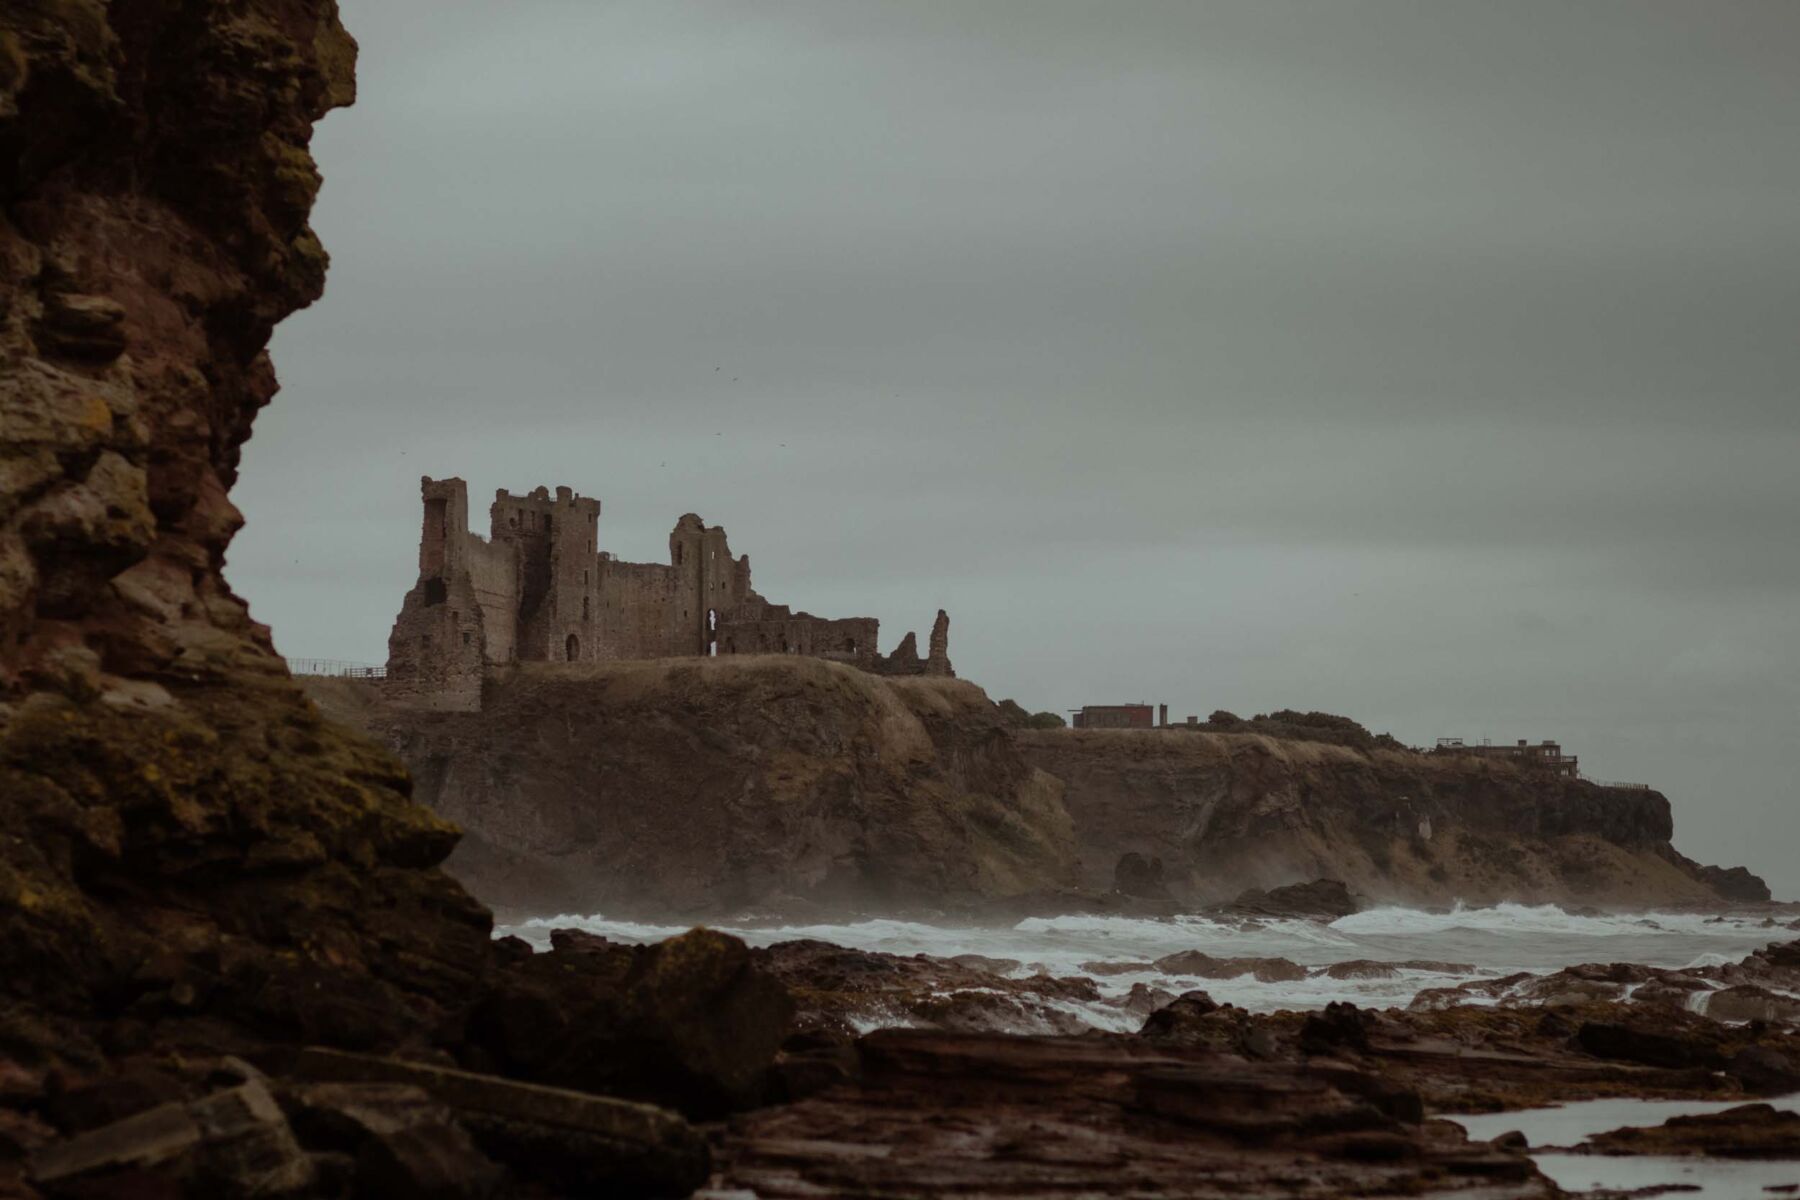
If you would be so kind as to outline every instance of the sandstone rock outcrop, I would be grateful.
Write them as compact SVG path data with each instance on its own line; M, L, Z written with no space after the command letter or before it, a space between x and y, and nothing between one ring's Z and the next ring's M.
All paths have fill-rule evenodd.
M1700 868L1672 849L1669 802L1656 792L1601 787L1497 762L1231 733L1022 729L1017 713L953 679L884 679L788 656L520 668L490 676L482 714L413 713L386 703L374 682L318 678L305 683L324 710L385 740L412 766L421 799L468 831L449 868L484 899L510 911L709 916L762 911L979 907L1023 915L1110 907L1329 920L1381 902L1715 903L1748 894L1748 872Z
M818 1196L1029 1196L1118 1195L1178 1197L1400 1195L1548 1197L1558 1193L1523 1154L1468 1141L1454 1125L1421 1119L1418 1097L1346 1063L1319 1070L1300 1063L1256 1063L1128 1036L1027 1039L891 1029L861 1040L844 1083L792 1104L738 1117L717 1138L718 1186L775 1198Z
M276 321L321 294L326 258L306 219L319 179L307 151L313 121L352 98L355 48L328 0L207 6L149 3L126 7L59 0L5 8L0 26L0 316L0 818L11 835L0 846L0 995L45 1011L166 1015L198 1029L221 1014L238 1027L373 1046L433 1039L483 969L489 914L433 866L452 849L454 828L410 799L402 765L376 746L319 718L220 573L226 547L242 520L227 498L252 418L277 389L265 346Z
M1075 881L1075 853L1057 781L1025 763L999 714L977 686L947 678L880 678L842 664L796 656L738 656L727 658L522 667L492 679L480 714L408 712L369 702L373 685L326 679L311 685L322 703L385 738L412 766L419 798L467 832L449 868L488 902L513 911L704 915L767 907L945 904L1051 891Z
M1654 791L1611 788L1491 760L1421 754L1372 742L1361 746L1185 730L1016 732L1023 758L1061 780L1083 868L1083 887L1104 891L1112 865L1128 852L1161 858L1169 892L1187 905L1226 901L1246 888L1279 888L1324 876L1371 902L1484 904L1502 901L1619 904L1714 903L1768 894L1748 871L1701 868L1672 849L1673 820L1668 800Z
M353 97L355 50L331 0L34 1L0 5L0 829L0 1194L29 1195L28 1175L47 1191L102 1195L340 1194L487 1176L486 1160L442 1130L422 1143L398 1126L368 1162L297 1136L248 1057L267 1061L309 1044L438 1062L495 1055L469 1032L470 1012L520 964L494 948L489 912L437 867L456 844L456 828L414 801L403 764L373 741L321 718L221 575L225 552L242 519L227 498L254 415L277 390L266 346L275 323L320 295L327 257L306 221L319 178L308 152L313 122ZM589 978L585 999L644 1011L651 981ZM593 1166L577 1131L547 1132L525 1121L520 1135ZM648 1058L682 1038L675 1025L646 1017L634 1027ZM649 1167L705 1165L671 1143L648 1150ZM540 1191L555 1181L515 1162L515 1183ZM692 974L731 960L731 948L713 945ZM774 1045L746 1037L740 1063ZM767 995L740 972L724 986Z

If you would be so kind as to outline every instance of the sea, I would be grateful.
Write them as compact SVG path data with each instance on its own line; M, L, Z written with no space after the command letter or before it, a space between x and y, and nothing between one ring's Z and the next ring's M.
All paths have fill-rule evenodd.
M1331 921L1075 915L1027 918L1009 926L937 924L887 918L804 924L720 923L712 925L757 947L794 939L816 939L863 950L944 957L972 954L1018 962L1011 975L1088 976L1104 998L1122 997L1140 982L1175 993L1202 988L1217 1001L1257 1011L1316 1009L1336 1000L1374 1008L1405 1007L1422 990L1523 972L1546 973L1584 962L1622 962L1672 968L1726 964L1772 942L1800 938L1787 913L1772 924L1766 911L1724 915L1654 911L1600 915L1573 913L1554 905L1503 904L1433 910L1381 906ZM1161 957L1192 949L1217 957L1280 957L1310 968L1306 979L1265 983L1248 974L1226 980L1161 972L1148 964ZM507 925L497 930L547 949L551 929L574 928L622 942L653 943L685 931L689 926L647 924L595 916L563 915ZM1135 1031L1143 1018L1112 1005L1067 1002L1070 1011L1100 1030ZM1362 960L1431 962L1443 967L1407 968L1382 978L1333 978L1323 970L1335 963ZM1091 969L1092 964L1145 964L1142 969L1111 973Z
M1585 962L1628 962L1667 968L1725 965L1769 943L1800 938L1792 910L1772 919L1766 910L1726 915L1681 912L1573 913L1554 905L1503 905L1429 910L1377 907L1327 923L1301 920L1222 920L1195 915L1160 919L1080 915L1024 919L1010 926L977 926L880 919L811 924L723 923L712 925L757 946L804 938L890 954L948 957L970 953L1019 963L1010 975L1089 976L1103 997L1100 1003L1054 1002L1098 1029L1126 1032L1140 1027L1143 1017L1106 1003L1141 982L1176 993L1202 988L1216 1000L1259 1011L1315 1009L1337 1000L1375 1008L1407 1006L1420 991L1524 972L1544 974ZM1535 1110L1451 1117L1481 1141L1514 1130L1526 1133L1538 1166L1565 1190L1607 1189L1604 1194L1663 1194L1663 1189L1701 1198L1759 1196L1800 1189L1800 1163L1659 1157L1611 1158L1562 1151L1592 1134L1627 1125L1655 1125L1674 1115L1718 1111L1738 1102L1659 1101L1617 1098ZM1187 949L1219 957L1280 957L1310 968L1306 979L1264 983L1248 973L1232 979L1197 978L1148 969L1115 974L1091 969L1090 963L1145 963ZM650 943L684 932L689 926L645 924L593 916L566 915L525 921L496 929L548 949L551 930L572 927L621 942ZM1383 978L1332 978L1323 969L1348 960L1461 964L1466 970L1408 968ZM1774 1098L1777 1107L1800 1112L1800 1095ZM904 1013L884 1023L905 1024ZM877 1016L862 1031L882 1026Z

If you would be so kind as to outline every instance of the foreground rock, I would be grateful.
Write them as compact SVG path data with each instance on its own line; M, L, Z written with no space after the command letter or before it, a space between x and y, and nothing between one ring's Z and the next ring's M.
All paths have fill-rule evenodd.
M338 1088L303 1088L296 1091L296 1106L315 1115L322 1109L348 1119L367 1133L361 1149L380 1144L379 1171L396 1170L416 1177L436 1169L428 1164L423 1172L407 1160L412 1155L430 1165L449 1152L462 1159L460 1139L442 1136L447 1122L437 1116L423 1123L409 1113L403 1121L382 1120L392 1106L395 1086L415 1091L445 1106L485 1152L520 1175L576 1194L593 1188L652 1195L682 1195L705 1180L711 1163L705 1144L686 1121L659 1108L557 1088L521 1084L489 1076L378 1057L308 1049L293 1064L292 1073L300 1078L337 1081ZM447 1182L467 1187L446 1170ZM411 1134L397 1142L395 1134L404 1130Z
M785 985L799 1008L797 1030L842 1038L857 1029L899 1025L965 1032L1075 1034L1088 1031L1099 1014L1111 1011L1138 1019L1174 996L1144 987L1123 998L1104 999L1092 979L1014 974L1020 964L965 956L961 959L890 955L845 948L813 940L780 943L756 952L761 968Z
M308 151L314 121L353 98L355 49L331 0L243 0L234 3L42 1L0 5L0 829L0 1195L432 1195L565 1186L543 1168L498 1164L471 1131L477 1122L442 1097L300 1094L277 1060L309 1044L400 1060L549 1076L556 1066L506 1059L513 1044L474 1015L507 1006L517 978L562 974L543 1011L566 1018L573 1001L619 1013L637 1051L626 1087L667 1080L671 1104L746 1100L773 1059L786 1012L729 947L707 942L691 963L653 953L620 978L574 956L533 956L491 943L491 914L438 868L457 842L457 829L413 800L404 766L380 745L320 717L221 572L241 517L227 498L253 418L277 390L266 347L275 323L320 295L327 257L306 221L320 179ZM599 1166L585 1178L590 1191L640 1186L642 1176ZM668 1191L697 1174L690 1136L686 1163L655 1186ZM740 1014L728 1055L707 1022Z
M262 0L204 8L155 0L130 8L54 0L0 7L0 534L0 827L0 1005L7 1005L8 1053L27 1063L89 1069L104 1056L141 1049L154 1029L220 1050L270 1037L392 1049L453 1036L459 1010L487 972L490 914L434 867L455 846L455 829L411 800L404 768L384 750L318 717L221 573L226 547L242 520L227 498L251 419L277 388L265 349L274 322L320 295L326 258L306 220L319 180L307 151L313 121L352 98L355 49L328 0Z
M280 1058L280 1077L272 1080L239 1060L224 1060L208 1069L189 1066L169 1080L197 1093L193 1099L168 1101L36 1148L26 1164L29 1182L51 1196L112 1197L183 1194L213 1197L355 1195L459 1200L520 1192L658 1196L685 1195L705 1180L711 1164L706 1144L683 1119L659 1108L391 1058L311 1048Z
M785 986L758 963L741 940L698 928L653 946L623 945L579 933L558 931L551 954L532 955L522 943L509 944L507 968L471 1012L466 1061L516 1077L663 1103L702 1118L763 1101L769 1084L768 1071L790 1024L793 1006Z
M1468 1141L1457 1126L1419 1119L1418 1096L1395 1092L1377 1078L1349 1067L1251 1063L1123 1036L1027 1039L890 1030L861 1040L849 1079L800 1103L735 1117L716 1137L716 1197L746 1188L765 1198L829 1195L1142 1195L1197 1197L1407 1194L1537 1197L1558 1194L1524 1155Z

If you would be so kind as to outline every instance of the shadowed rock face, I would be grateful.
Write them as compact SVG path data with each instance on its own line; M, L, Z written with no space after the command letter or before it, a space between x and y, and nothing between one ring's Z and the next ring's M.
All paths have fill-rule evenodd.
M1745 869L1702 868L1673 850L1670 803L1655 791L1613 788L1471 757L1426 755L1383 746L1356 747L1242 734L1148 731L1021 731L1016 734L1024 760L1061 779L1088 888L1106 888L1108 870L1127 852L1161 859L1168 892L1180 903L1224 901L1244 888L1275 888L1327 876L1366 900L1426 903L1502 901L1631 904L1767 900L1767 888ZM1265 898L1245 907L1268 912Z
M403 766L380 747L319 717L220 574L239 516L226 497L254 414L276 391L265 347L275 322L320 295L326 258L305 220L319 180L307 151L313 121L351 98L355 49L329 0L20 0L0 6L0 829L0 1194L55 1195L476 1194L499 1177L498 1158L528 1186L611 1194L684 1192L707 1174L706 1147L677 1115L464 1073L409 1074L407 1098L335 1100L327 1120L290 1126L276 1095L298 1100L237 1056L269 1061L304 1043L548 1074L545 1064L505 1062L498 1030L470 1028L470 1011L508 998L495 988L508 969L548 980L537 1000L633 1017L640 1094L681 1105L711 1086L731 1102L752 1096L786 1024L785 994L745 968L743 946L715 936L639 954L623 976L589 958L497 954L489 914L436 866L455 846L456 829L412 800ZM713 1011L736 1014L732 1057L713 1050L709 1023L654 999L669 980L700 980ZM345 1056L375 1074L393 1058ZM679 1094L655 1064L681 1065Z
M276 321L320 296L327 259L306 221L319 179L307 149L314 120L352 99L355 49L330 0L250 0L234 4L37 0L0 7L0 524L0 827L0 999L43 1014L74 1013L209 1030L208 1041L276 1034L371 1048L434 1038L485 965L490 916L434 866L454 847L455 829L409 799L405 771L387 752L317 716L220 572L240 516L227 498L254 415L277 389L265 346ZM14 1019L9 1037L57 1057L92 1053L63 1022Z
M805 656L733 656L598 664L529 664L489 679L480 713L431 713L382 706L364 681L308 681L321 704L385 738L411 764L419 797L469 834L447 866L484 899L503 909L671 916L727 912L750 906L885 906L973 902L1055 891L1074 882L1075 852L1057 781L1024 762L997 709L970 683L947 678L886 678Z

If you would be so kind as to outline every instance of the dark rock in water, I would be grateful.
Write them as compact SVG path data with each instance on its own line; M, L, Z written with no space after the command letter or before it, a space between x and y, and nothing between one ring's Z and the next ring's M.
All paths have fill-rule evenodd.
M1778 1110L1765 1102L1738 1106L1721 1112L1673 1117L1659 1126L1622 1128L1594 1136L1578 1148L1581 1152L1614 1155L1704 1156L1740 1159L1786 1159L1800 1157L1800 1113Z
M629 946L565 934L560 948L517 965L476 1008L469 1031L478 1053L471 1065L500 1067L508 1074L538 1082L628 1096L666 1104L696 1116L713 1116L759 1100L794 1009L785 987L760 969L741 940L709 930L699 929L655 945Z
M1409 960L1389 962L1363 959L1335 962L1324 968L1323 973L1333 979L1361 979L1392 978L1402 970L1413 970L1452 975L1472 974L1476 968L1471 964L1455 963L1432 960Z
M1747 1090L1757 1094L1781 1095L1800 1091L1800 1069L1792 1059L1778 1051L1765 1046L1751 1046L1738 1051L1727 1064L1726 1071Z
M1395 977L1398 973L1398 964L1362 959L1338 962L1328 965L1323 972L1326 976L1336 979L1379 979Z
M975 954L962 954L949 957L947 961L972 970L998 975L1005 975L1020 968L1021 964L1017 959L1004 959Z
M1709 886L1723 899L1734 902L1757 903L1771 901L1772 893L1764 881L1744 867L1723 868L1716 866L1701 866L1696 869L1697 877Z
M1110 1003L1124 1011L1146 1017L1178 999L1176 995L1166 990L1140 982L1134 983L1126 996Z
M1041 972L1027 976L995 973L997 969L1016 970L1018 963L972 955L944 958L922 955L902 956L852 949L814 940L782 942L755 952L756 962L787 987L798 1002L796 1029L817 1032L870 1021L967 1032L1078 1033L1089 1024L1069 1008L1073 1004L1098 1004L1103 999L1094 981L1084 977L1057 977Z
M1164 865L1159 857L1147 857L1133 850L1122 855L1115 866L1113 880L1113 890L1124 895L1150 899L1169 899L1170 894L1164 879Z
M1320 878L1309 883L1288 885L1267 891L1252 888L1240 894L1230 907L1231 911L1282 918L1336 919L1359 911L1360 907L1352 897L1347 886L1339 880Z
M1197 950L1173 953L1155 960L1155 968L1168 974L1217 979L1232 979L1249 973L1262 982L1285 982L1305 979L1308 973L1305 968L1285 958L1241 957L1216 957Z
M1131 961L1121 962L1092 961L1080 964L1079 969L1086 974L1107 976L1155 971L1156 963Z

